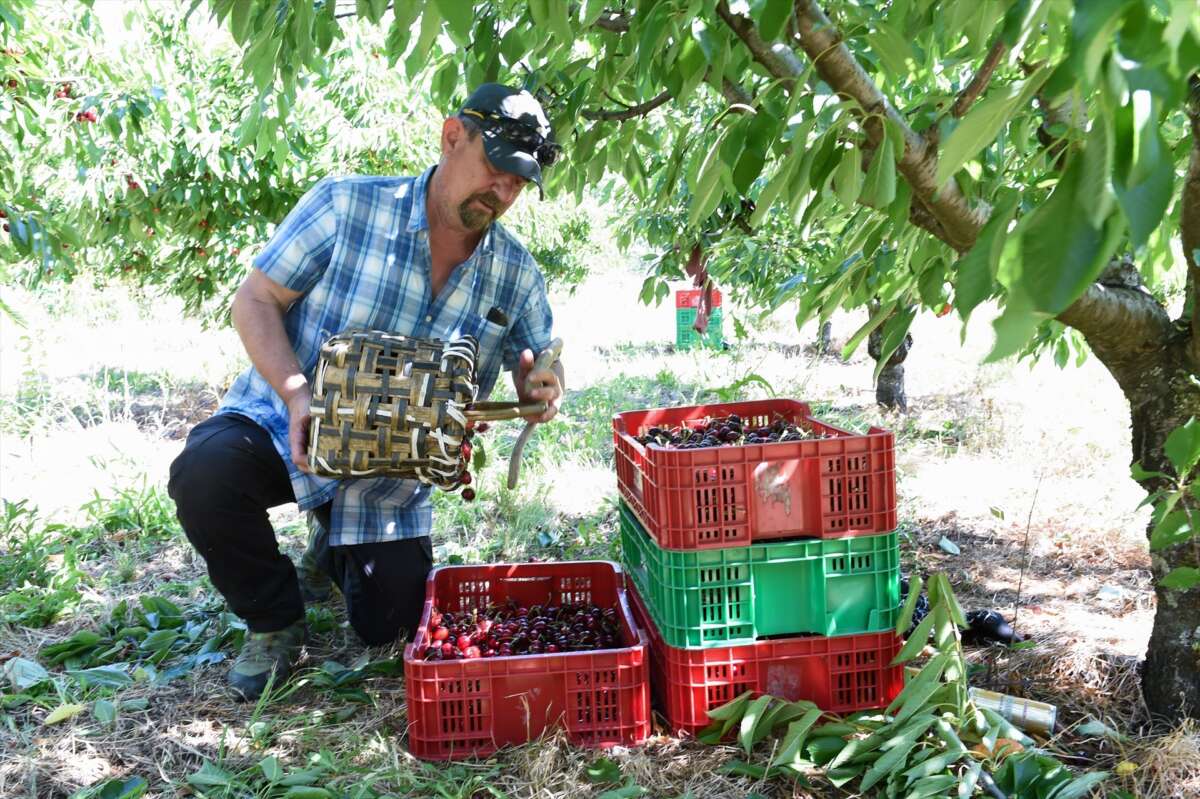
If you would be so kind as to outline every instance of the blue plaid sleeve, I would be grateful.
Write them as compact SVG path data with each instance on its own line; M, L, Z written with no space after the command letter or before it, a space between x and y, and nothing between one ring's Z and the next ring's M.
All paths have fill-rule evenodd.
M277 283L296 292L307 293L319 280L330 262L336 240L337 226L332 190L335 183L333 178L323 178L307 192L277 228L264 250L252 264Z
M504 342L503 351L503 365L505 370L513 371L517 368L522 351L529 348L536 356L549 346L552 336L553 316L546 295L545 282L540 272L533 270L534 283L524 307L517 317Z

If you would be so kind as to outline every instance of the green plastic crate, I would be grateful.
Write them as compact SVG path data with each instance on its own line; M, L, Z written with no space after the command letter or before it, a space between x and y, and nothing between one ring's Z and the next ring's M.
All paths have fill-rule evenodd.
M672 647L699 648L749 643L762 637L810 633L831 636L883 631L894 626L900 602L898 537L896 533L838 539L806 539L729 548L689 551L661 550L649 536L624 500L620 502L620 527L623 565L646 603L665 642Z
M695 321L697 312L695 308L676 308L676 347L680 349L688 349L698 346L704 346L720 349L723 345L723 324L722 309L718 306L711 311L706 333L702 336L695 331L692 327Z

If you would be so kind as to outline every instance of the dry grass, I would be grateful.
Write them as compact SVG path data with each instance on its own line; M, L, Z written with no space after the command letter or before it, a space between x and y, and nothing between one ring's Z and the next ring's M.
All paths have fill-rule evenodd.
M978 650L971 656L985 668L978 682L1057 704L1068 732L1052 743L1075 765L1133 763L1138 767L1122 784L1140 796L1196 796L1199 737L1194 725L1163 732L1150 724L1138 694L1136 663L1143 654L1154 612L1139 491L1128 477L1128 410L1116 386L1096 362L1062 371L1050 365L979 365L988 342L986 313L971 322L965 347L959 345L959 326L948 318L918 320L908 368L909 414L886 413L874 406L869 359L859 352L848 361L812 353L813 328L796 334L785 317L755 323L756 336L721 355L676 352L662 343L673 333L673 307L647 308L635 303L639 276L616 268L553 300L572 393L609 386L617 375L644 381L640 401L681 403L754 372L782 394L822 403L831 415L856 427L876 424L896 430L905 564L948 573L967 607L997 607L1038 645L1022 651ZM32 327L22 332L0 316L0 396L10 403L23 382L19 365L46 366L39 390L52 404L81 393L103 369L172 376L181 399L137 397L147 408L117 407L109 417L84 424L68 413L21 434L0 430L0 471L4 498L28 498L66 522L95 491L147 474L161 481L187 430L242 362L232 331L207 331L178 319L166 305L135 311L119 294L79 290L45 313L31 297L17 298ZM0 796L62 796L104 777L139 774L151 781L153 795L170 795L202 761L223 759L229 769L248 767L269 754L294 767L325 748L345 772L399 790L428 773L402 749L406 719L402 680L374 679L367 684L373 705L353 705L309 685L255 717L255 708L229 702L222 664L200 668L164 687L132 686L120 698L151 700L147 709L122 714L110 729L85 713L57 727L42 726L45 709L20 707L0 729ZM607 753L653 797L804 796L782 782L763 784L714 772L734 751L658 736L644 747ZM174 540L134 564L131 582L104 583L106 561L94 562L89 611L43 631L0 627L0 652L34 656L40 646L90 624L120 598L186 585L179 602L201 601L210 589L184 542ZM437 774L468 787L476 778L518 797L594 796L611 787L589 784L583 769L598 755L553 736L473 769ZM550 453L527 496L547 504L547 518L569 530L582 517L600 518L599 536L612 534L603 503L616 492L603 451L577 451L562 442L540 442ZM307 647L307 667L332 659L348 664L364 653L337 614L338 626ZM1080 737L1073 730L1088 717L1100 718L1130 737L1121 744ZM862 320L851 315L834 319L835 348ZM936 546L943 535L961 546L962 555L950 556ZM277 522L295 523L295 511L279 509ZM497 532L461 530L461 540ZM293 535L284 543L294 554L301 542ZM23 353L21 335L37 346ZM56 323L65 311L75 324Z

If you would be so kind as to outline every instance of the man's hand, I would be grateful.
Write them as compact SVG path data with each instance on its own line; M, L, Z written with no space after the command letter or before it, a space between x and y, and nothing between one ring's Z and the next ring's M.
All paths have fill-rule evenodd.
M535 356L531 349L527 349L522 352L517 371L513 374L514 384L520 402L524 404L542 401L549 403L548 409L542 414L523 417L527 420L540 423L548 422L556 416L563 391L563 368L560 360L552 368L533 370Z
M310 405L310 398L307 391L296 391L287 402L289 417L289 431L288 431L291 459L302 472L312 474L308 460L307 449L309 431L311 422Z

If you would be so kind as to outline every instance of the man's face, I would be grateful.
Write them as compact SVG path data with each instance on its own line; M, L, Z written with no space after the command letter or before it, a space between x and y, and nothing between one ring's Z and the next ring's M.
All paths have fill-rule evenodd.
M522 177L496 169L488 159L484 151L482 134L471 138L461 120L452 117L444 123L442 139L443 161L438 170L443 173L444 201L455 221L468 231L479 232L503 215L516 200L528 181Z

